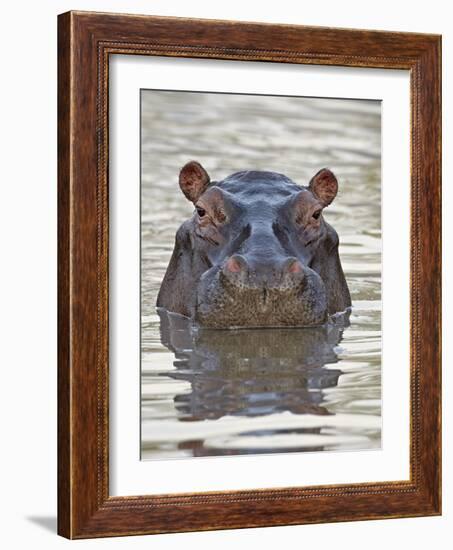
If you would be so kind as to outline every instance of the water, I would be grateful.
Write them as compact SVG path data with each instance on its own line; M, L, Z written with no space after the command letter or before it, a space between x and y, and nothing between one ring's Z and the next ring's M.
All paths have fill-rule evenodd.
M373 101L296 98L144 91L142 95L142 372L142 459L287 452L369 449L380 447L381 438L381 270L380 103ZM174 235L181 222L191 215L192 207L179 190L177 179L180 168L190 159L199 160L216 180L243 169L271 170L284 173L300 184L307 184L312 175L324 165L332 169L339 180L339 195L324 214L340 235L340 256L353 301L349 324L340 318L324 328L217 331L196 330L185 318L155 310L156 296L173 248Z

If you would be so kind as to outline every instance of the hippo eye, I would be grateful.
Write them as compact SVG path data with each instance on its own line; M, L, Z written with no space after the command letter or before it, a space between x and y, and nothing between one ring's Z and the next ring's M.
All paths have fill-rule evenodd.
M197 212L199 217L201 218L205 216L206 212L203 208L199 207L196 207Z
M320 209L316 211L315 211L312 216L313 218L317 220L317 218L318 220L321 214L321 209Z

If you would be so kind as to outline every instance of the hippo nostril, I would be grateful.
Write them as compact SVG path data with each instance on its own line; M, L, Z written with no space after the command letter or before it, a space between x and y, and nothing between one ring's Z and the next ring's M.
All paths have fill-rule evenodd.
M301 264L297 261L295 262L294 262L289 266L288 267L288 272L291 273L300 273L302 272L302 268Z
M283 273L296 274L302 274L303 272L303 268L300 262L295 258L288 258L284 263L282 267L282 269Z
M245 260L242 256L236 255L234 255L229 258L226 263L224 268L226 272L235 273L240 273L241 271L245 271L247 268L247 264Z

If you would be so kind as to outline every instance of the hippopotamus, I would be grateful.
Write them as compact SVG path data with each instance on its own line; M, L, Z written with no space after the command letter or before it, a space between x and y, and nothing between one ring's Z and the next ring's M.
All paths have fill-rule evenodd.
M324 220L324 209L332 203L338 192L338 180L329 168L320 169L306 185L299 185L285 175L276 172L249 170L237 172L220 181L212 181L203 166L198 161L191 161L184 165L179 174L179 185L184 196L195 205L193 215L181 225L177 232L173 252L158 294L157 307L191 318L196 324L207 328L302 327L326 324L330 315L347 310L351 307L350 295L339 257L339 238L335 229Z

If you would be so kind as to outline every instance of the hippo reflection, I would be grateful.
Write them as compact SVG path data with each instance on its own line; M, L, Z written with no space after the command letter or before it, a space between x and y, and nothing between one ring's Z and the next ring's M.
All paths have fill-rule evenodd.
M338 181L330 170L324 168L315 174L307 186L300 186L284 175L272 172L256 171L238 172L219 182L211 182L207 173L199 163L191 161L180 172L179 183L184 195L196 206L193 216L181 225L177 233L173 253L158 295L157 306L195 320L199 325L212 328L251 327L289 327L321 325L326 322L328 315L346 310L352 303L341 265L338 250L339 239L335 230L324 220L323 211L335 198L338 190Z
M335 349L341 338L344 324L348 320L342 319L343 323L289 330L285 329L194 330L189 320L179 315L168 314L165 310L160 310L162 343L174 353L176 371L166 372L165 376L190 382L191 391L174 397L179 420L193 420L216 419L226 415L252 416L265 415L286 411L296 414L330 414L323 406L323 389L336 386L341 373L340 369L324 367L338 361Z

